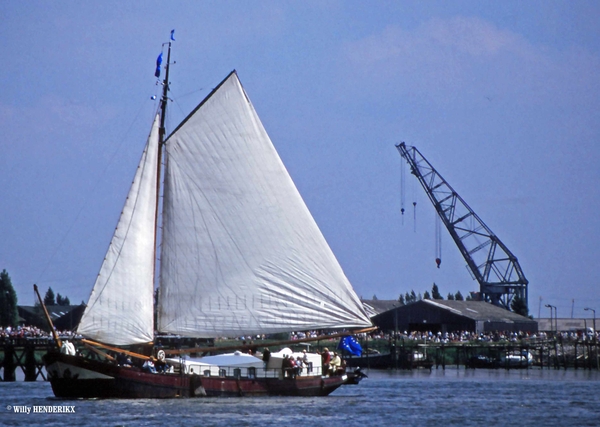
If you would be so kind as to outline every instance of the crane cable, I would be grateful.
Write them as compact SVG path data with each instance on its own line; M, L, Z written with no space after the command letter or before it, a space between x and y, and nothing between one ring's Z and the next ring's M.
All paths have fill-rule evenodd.
M441 260L441 220L440 216L436 213L435 226L435 259L437 266L437 268L440 268Z
M401 213L402 225L404 225L405 201L405 178L406 180L405 173L405 163L403 160L401 163L401 169L400 174L401 172L400 181L400 185L401 201L400 199L401 205Z
M416 199L416 185L413 180L411 183L412 188L413 208L413 216L414 226L413 230L416 234L416 208L417 204Z

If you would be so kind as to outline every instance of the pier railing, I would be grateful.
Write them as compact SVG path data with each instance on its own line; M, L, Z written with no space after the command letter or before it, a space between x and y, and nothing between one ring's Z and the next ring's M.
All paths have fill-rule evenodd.
M502 340L496 341L461 341L437 342L433 340L391 339L370 339L362 342L363 356L348 359L349 366L357 366L378 369L408 369L440 367L444 369L448 366L472 368L494 368L517 369L535 367L546 369L600 369L600 346L597 339L586 337L567 337L559 334L554 337L550 337L507 341Z
M472 368L495 368L514 369L535 367L545 369L579 369L600 370L600 345L596 337L571 337L559 334L553 337L536 338L511 341L481 341L436 342L432 340L391 339L369 339L361 342L364 351L361 357L344 356L349 367L358 366L379 369L401 369L461 367ZM47 351L55 347L54 339L47 337L0 337L0 381L16 381L17 375L26 381L47 380L42 358ZM77 344L78 339L73 337L63 337Z
M42 359L43 355L52 348L55 348L56 344L52 338L46 337L0 337L0 381L16 381L18 372L21 371L24 376L25 381L35 381L39 378L46 380L44 365Z

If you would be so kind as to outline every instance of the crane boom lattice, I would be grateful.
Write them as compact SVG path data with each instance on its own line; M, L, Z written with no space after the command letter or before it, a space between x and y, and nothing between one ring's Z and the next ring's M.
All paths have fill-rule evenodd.
M408 163L411 169L411 173L416 176L448 231L464 258L470 271L479 284L482 299L510 310L513 299L519 296L527 306L528 296L528 281L525 277L517 259L511 252L415 147L407 146L404 142L395 146L401 155Z

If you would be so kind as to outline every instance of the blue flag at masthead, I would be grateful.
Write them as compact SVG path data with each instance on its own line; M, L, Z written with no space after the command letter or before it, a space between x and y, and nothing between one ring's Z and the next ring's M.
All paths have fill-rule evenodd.
M160 69L162 62L162 52L161 52L156 61L156 66L155 77L159 78L160 76Z

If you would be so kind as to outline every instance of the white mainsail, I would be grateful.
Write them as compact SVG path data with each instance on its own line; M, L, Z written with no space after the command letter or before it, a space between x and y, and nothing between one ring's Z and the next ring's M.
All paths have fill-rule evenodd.
M158 329L162 332L198 337L232 336L302 330L372 326L368 316L291 179L234 71L209 95L166 141L166 169L163 214Z
M157 166L159 137L159 116L156 115L147 143L110 245L92 291L89 301L78 328L78 332L84 336L101 342L116 345L153 342L153 323L154 313L153 306L155 239Z

